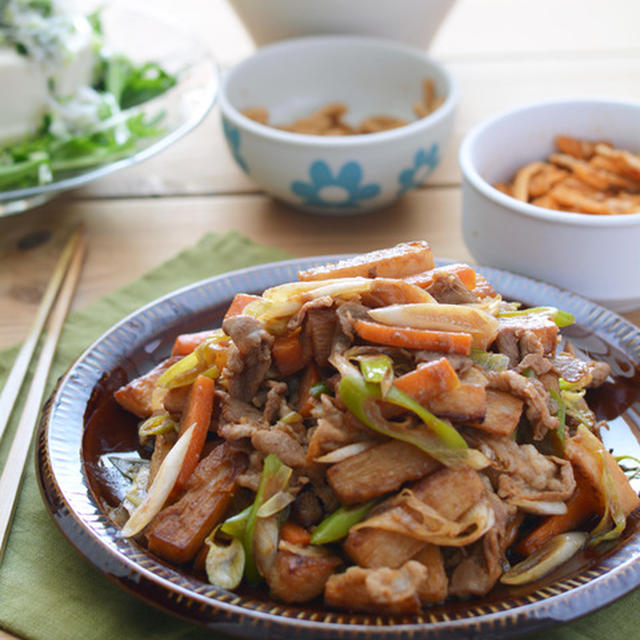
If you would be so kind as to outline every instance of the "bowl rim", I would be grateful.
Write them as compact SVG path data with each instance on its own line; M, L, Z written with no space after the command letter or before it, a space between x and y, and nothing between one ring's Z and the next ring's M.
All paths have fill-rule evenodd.
M534 111L560 106L572 108L599 106L623 106L637 109L640 117L640 102L628 100L585 97L561 98L535 102L524 103L499 113L476 124L463 139L459 150L458 159L464 181L468 181L472 186L494 204L526 217L531 217L546 221L562 223L570 226L589 227L623 227L640 225L640 213L601 215L566 212L547 209L520 201L497 190L479 175L472 158L472 151L478 140L489 129L504 119Z
M218 94L218 103L222 116L228 118L235 125L249 131L259 137L294 146L321 148L350 148L373 145L410 137L432 127L436 126L451 116L458 102L458 91L457 84L451 73L442 65L422 50L387 39L367 36L334 34L316 36L308 36L283 40L265 46L224 73L221 79ZM400 127L377 133L346 136L321 136L283 131L267 125L263 125L247 117L234 107L227 96L227 87L232 78L241 72L257 58L270 55L273 51L304 48L309 45L328 43L334 44L339 42L359 46L372 46L382 52L393 51L424 62L442 76L446 85L446 96L443 104L427 116Z

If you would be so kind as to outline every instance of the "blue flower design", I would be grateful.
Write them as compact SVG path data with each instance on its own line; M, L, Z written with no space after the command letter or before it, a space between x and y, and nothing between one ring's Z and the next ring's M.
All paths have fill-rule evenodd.
M291 185L291 191L302 199L306 205L327 208L355 208L359 206L360 201L374 198L380 194L381 189L378 184L372 183L364 185L360 184L363 178L363 172L360 164L355 161L346 162L334 176L326 161L316 160L310 165L309 172L310 182L294 181Z
M249 169L247 164L240 151L241 139L240 131L224 118L223 121L223 126L224 134L232 154L236 162L246 174L249 174Z
M433 172L440 162L439 151L438 145L435 142L427 152L423 147L417 151L414 157L413 166L400 172L398 179L400 186L398 193L399 197L408 191L421 185Z

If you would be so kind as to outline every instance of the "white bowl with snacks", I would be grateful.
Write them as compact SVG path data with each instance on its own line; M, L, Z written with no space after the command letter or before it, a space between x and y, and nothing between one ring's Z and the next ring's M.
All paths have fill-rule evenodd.
M462 142L459 158L463 179L463 201L462 224L465 243L477 261L551 282L590 298L616 311L627 311L640 306L640 155L640 103L595 99L573 99L537 103L516 108L477 125Z
M426 50L456 0L376 0L374 9L370 0L323 0L319 2L308 2L296 0L230 0L230 3L257 45L261 46L278 40L308 35L334 33L367 35L392 39Z
M287 41L268 46L230 70L223 78L219 96L223 128L231 154L246 174L274 197L306 211L337 215L366 212L389 204L408 191L423 184L439 163L452 130L457 93L454 81L445 68L419 51L393 42L357 36L320 36Z

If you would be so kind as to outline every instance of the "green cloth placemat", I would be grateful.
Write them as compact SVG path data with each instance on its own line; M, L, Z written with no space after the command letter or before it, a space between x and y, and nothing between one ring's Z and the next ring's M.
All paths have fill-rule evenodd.
M11 533L0 572L0 628L29 640L111 640L118 639L145 640L222 638L222 636L164 614L120 590L77 553L60 533L43 506L37 486L32 458L28 466ZM56 380L86 347L121 318L150 301L175 289L215 274L288 257L279 250L258 246L235 232L225 235L208 235L195 245L133 283L87 307L70 315L63 331L52 369L47 393L51 392ZM640 625L640 592L635 593L586 618L543 632L547 640L594 640L638 637ZM3 385L17 351L16 347L0 352L0 386ZM0 447L0 464L4 463L24 397L24 393L12 418L7 436Z

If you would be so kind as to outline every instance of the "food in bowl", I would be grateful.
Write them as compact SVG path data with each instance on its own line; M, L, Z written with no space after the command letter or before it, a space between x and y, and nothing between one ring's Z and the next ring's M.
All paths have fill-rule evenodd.
M493 186L504 193L524 202L545 208L579 213L609 215L636 213L640 212L640 156L625 150L614 148L609 142L599 141L579 140L569 136L556 136L555 143L557 151L549 156L547 161L537 161L520 168L511 183L499 183Z
M460 148L459 160L462 176L462 230L464 241L475 261L551 283L591 299L615 311L629 311L640 306L640 289L637 276L640 271L640 212L621 215L579 215L575 213L542 208L506 195L492 186L509 178L533 160L545 158L554 152L554 139L560 133L581 140L607 140L620 150L629 147L636 138L640 104L629 101L584 98L545 101L519 106L477 124L465 137Z
M586 544L593 546L618 537L639 501L623 472L597 436L600 428L583 397L586 389L600 385L609 374L609 365L580 359L558 330L572 321L571 315L549 307L527 309L503 300L471 266L459 264L436 268L427 242L414 242L300 272L298 281L267 289L262 295L236 294L220 328L177 336L171 357L115 392L117 402L140 418L139 436L150 461L138 461L127 498L113 514L126 537L135 537L153 553L184 568L192 565L216 585L232 590L244 583L265 586L274 598L287 602L304 602L322 596L329 607L376 613L409 614L447 598L487 594L498 581L520 585L546 575ZM507 560L525 559L505 571Z
M270 125L283 130L310 135L340 136L376 133L400 127L409 124L409 120L391 115L381 115L369 116L354 127L343 119L349 108L342 102L333 102L317 109L309 115L295 120L292 124L276 125ZM418 119L428 116L443 104L443 99L435 95L435 88L432 79L424 79L423 84L423 96L421 101L415 101L413 105L414 113ZM269 111L265 107L259 106L241 110L243 115L261 124L269 125Z
M0 79L3 89L3 98L0 102L0 191L52 183L57 174L115 161L134 154L141 140L159 136L161 115L149 119L135 107L165 92L175 84L176 79L155 63L138 64L109 49L103 38L99 11L85 18L62 0L8 0L0 5Z
M223 131L230 151L236 163L251 179L272 196L306 212L341 216L368 212L386 206L429 179L441 161L451 135L457 94L454 80L446 69L420 51L388 41L354 36L318 36L277 43L262 48L223 75L219 96ZM292 122L300 116L339 98L347 104L353 121L358 122L370 114L372 104L380 112L408 120L413 117L412 103L423 99L420 84L425 77L434 81L436 95L444 98L443 105L431 114L405 126L365 136L330 136L304 135L258 124L241 113L244 108L260 105L267 109L274 122Z

